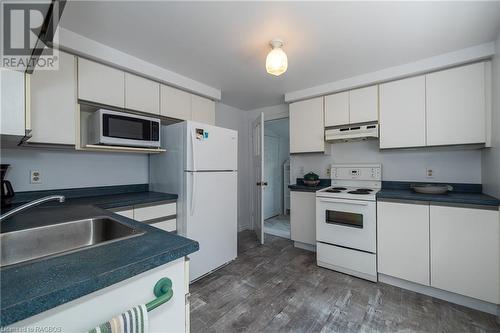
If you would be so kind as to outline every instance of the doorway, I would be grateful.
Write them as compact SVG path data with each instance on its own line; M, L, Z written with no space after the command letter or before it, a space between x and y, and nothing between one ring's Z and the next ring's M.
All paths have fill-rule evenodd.
M264 122L264 164L264 178L267 182L267 186L264 187L263 196L264 233L290 239L289 191L288 187L290 179L289 170L289 119L287 118L269 120Z

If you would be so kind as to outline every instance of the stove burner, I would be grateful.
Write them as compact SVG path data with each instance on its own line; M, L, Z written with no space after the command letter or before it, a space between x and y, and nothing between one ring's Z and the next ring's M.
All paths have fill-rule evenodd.
M335 190L340 191L345 190L348 188L342 187L332 187L331 190Z
M357 189L356 190L356 191L371 192L373 191L373 189L365 188L359 188Z
M341 193L341 190L339 190L332 188L333 189L328 189L324 192L335 193Z
M370 191L354 190L352 191L348 191L349 195L350 194L365 195L370 194Z

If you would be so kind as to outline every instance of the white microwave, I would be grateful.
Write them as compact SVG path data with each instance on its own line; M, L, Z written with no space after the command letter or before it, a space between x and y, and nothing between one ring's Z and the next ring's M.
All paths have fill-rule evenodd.
M149 147L160 148L160 128L161 122L158 118L135 115L103 109L98 109L89 119L88 125L89 129L88 133L89 135L88 139L90 144L107 145L142 147Z

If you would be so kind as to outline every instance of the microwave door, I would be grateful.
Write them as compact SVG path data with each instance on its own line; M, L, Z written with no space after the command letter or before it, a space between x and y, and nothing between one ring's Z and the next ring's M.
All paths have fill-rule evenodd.
M105 144L127 146L151 147L159 146L159 123L150 120L137 117L131 117L122 115L107 113L102 114L102 128L101 143Z

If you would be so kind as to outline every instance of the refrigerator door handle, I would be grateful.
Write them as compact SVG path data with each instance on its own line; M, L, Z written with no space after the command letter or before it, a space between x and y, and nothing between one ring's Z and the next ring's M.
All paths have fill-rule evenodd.
M191 152L192 166L192 170L195 171L196 171L196 165L195 167L196 162L195 157L195 149L194 138L196 134L191 128Z
M193 172L189 174L191 174L193 178L191 184L191 203L190 207L191 217L194 213L195 208L196 192L196 174L197 173Z

